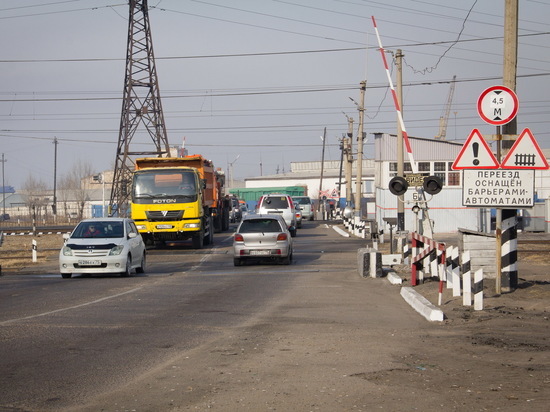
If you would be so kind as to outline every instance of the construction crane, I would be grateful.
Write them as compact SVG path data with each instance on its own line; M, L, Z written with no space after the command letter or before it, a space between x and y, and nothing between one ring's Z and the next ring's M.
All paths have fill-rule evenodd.
M443 114L439 120L439 132L434 139L445 140L446 136L447 126L454 93L456 77L456 75L454 75L452 80L446 105Z

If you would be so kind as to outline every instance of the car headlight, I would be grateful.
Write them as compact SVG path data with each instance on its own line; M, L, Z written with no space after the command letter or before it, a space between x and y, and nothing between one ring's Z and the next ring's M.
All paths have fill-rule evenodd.
M118 255L120 255L124 248L124 246L123 245L119 245L114 247L110 250L109 255L113 256Z
M72 249L68 246L64 246L62 249L62 254L65 256L72 256Z

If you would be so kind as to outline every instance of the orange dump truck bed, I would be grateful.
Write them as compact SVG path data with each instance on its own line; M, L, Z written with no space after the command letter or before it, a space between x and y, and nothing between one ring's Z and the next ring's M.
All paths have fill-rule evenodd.
M163 168L186 167L191 167L197 169L201 178L206 180L206 187L204 190L204 205L211 207L215 206L219 200L219 196L221 196L219 185L216 178L216 173L213 165L211 161L204 158L200 155L189 155L191 156L180 157L158 158L146 158L136 159L135 168L136 171L146 168Z

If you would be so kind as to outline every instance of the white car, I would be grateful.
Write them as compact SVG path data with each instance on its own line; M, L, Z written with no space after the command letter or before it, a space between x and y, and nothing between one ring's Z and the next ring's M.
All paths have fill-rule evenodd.
M91 274L114 273L119 273L123 276L130 276L134 269L137 273L144 273L146 263L146 252L143 240L136 227L135 223L130 218L95 218L81 221L70 235L64 235L65 243L60 252L59 257L60 272L63 278L71 278L73 273Z
M303 217L303 219L310 220L314 220L314 212L312 202L309 196L292 196L293 201L297 202L300 206Z
M297 223L295 207L291 197L286 194L268 194L261 196L259 201L258 214L272 214L281 216L284 220L292 237L295 237L297 233Z

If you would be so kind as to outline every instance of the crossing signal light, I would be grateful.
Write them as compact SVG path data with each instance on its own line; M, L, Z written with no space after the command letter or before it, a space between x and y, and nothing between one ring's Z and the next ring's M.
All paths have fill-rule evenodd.
M442 181L439 177L435 176L429 176L424 179L423 188L425 192L429 194L434 195L438 193L442 190L443 185Z
M391 193L398 196L402 195L407 191L408 187L408 183L403 177L399 176L396 176L390 180L389 185L389 189Z

